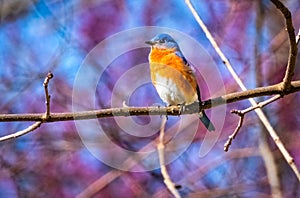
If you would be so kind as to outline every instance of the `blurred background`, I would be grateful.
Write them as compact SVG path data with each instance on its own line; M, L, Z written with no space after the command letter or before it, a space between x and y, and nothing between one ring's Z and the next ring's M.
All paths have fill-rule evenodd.
M241 90L227 71L183 1L109 0L76 0L72 1L60 0L1 0L0 5L0 87L1 94L0 105L0 114L27 113L41 113L45 111L43 81L49 70L55 74L49 85L52 112L72 112L72 99L73 85L78 71L85 58L99 42L122 31L137 27L154 26L171 28L186 34L198 41L212 58L221 74L227 94ZM165 186L159 169L148 171L143 169L143 164L139 165L140 172L120 171L103 163L92 155L82 142L73 121L44 124L35 131L17 139L0 143L0 197L74 197L78 196L111 197L171 197ZM234 131L239 119L236 115L229 114L232 109L244 109L251 105L247 100L226 105L226 116L221 117L225 121L219 129L221 134L217 142L207 155L199 158L199 149L204 137L204 127L200 124L192 143L182 155L167 166L170 175L182 196L194 197L270 197L274 195L286 197L300 197L299 182L279 151L253 112L247 114L243 127L227 153L222 150L228 136ZM282 80L287 62L289 45L284 21L281 14L270 1L260 0L209 0L207 1L194 1L195 7L239 75L249 89L278 83ZM300 154L299 131L300 115L297 110L300 100L299 92L287 96L263 109L288 150L294 158L296 165L300 168ZM123 73L138 64L147 63L150 49L146 47L133 50L119 57L110 65L101 78L95 94L97 108L119 107L111 105L112 92L115 84ZM98 120L107 135L115 144L132 151L139 151L156 138L158 133L142 138L138 138L124 132L113 117ZM162 103L151 84L147 84L131 96L129 105L146 106ZM296 0L286 0L282 1L291 11L295 28L297 33L300 26L300 2ZM0 135L2 136L24 129L32 123L15 122L11 123L0 123ZM220 93L210 93L205 84L200 84L203 99L220 96ZM150 116L133 117L139 125L147 125ZM171 118L167 127L171 126L183 118ZM299 55L294 79L299 79ZM95 64L94 72L98 71L101 65ZM112 46L108 45L101 50L111 50ZM206 66L199 63L197 71ZM199 81L203 80L202 74L197 76ZM86 102L82 93L82 106ZM255 98L260 101L269 97Z

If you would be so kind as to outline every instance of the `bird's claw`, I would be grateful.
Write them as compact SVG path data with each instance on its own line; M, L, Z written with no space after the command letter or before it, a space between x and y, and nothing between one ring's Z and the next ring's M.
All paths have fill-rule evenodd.
M185 104L178 104L179 109L179 113L178 111L179 117L182 113L183 112L184 112L186 107Z

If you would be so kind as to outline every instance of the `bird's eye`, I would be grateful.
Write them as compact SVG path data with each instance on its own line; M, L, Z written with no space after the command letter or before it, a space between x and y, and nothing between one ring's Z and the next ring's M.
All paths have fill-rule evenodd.
M159 40L159 43L165 43L165 41L166 40L163 39Z

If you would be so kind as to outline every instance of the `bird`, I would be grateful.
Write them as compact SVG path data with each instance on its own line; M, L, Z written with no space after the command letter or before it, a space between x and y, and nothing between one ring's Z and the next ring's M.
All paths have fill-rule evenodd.
M169 106L174 105L179 105L183 107L190 104L197 102L201 105L201 98L200 91L193 68L191 66L181 51L176 41L168 34L163 33L157 35L150 40L144 42L152 47L148 57L149 62L150 66L150 74L152 83L161 99L165 103ZM214 131L215 127L207 116L203 109L198 114L198 116L206 128L210 131Z

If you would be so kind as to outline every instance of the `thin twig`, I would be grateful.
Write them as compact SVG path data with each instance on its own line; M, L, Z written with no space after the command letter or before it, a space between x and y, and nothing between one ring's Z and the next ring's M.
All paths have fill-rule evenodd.
M159 143L158 141L157 147L159 159L160 166L162 175L164 179L164 182L167 187L174 196L174 197L179 198L181 197L179 193L175 187L175 185L172 181L167 171L165 163L164 150L165 147L164 142L164 132L165 126L167 119L164 115L162 118L162 122L160 130Z
M51 78L53 78L53 74L50 72L49 72L46 77L43 84L45 92L45 96L46 112L42 115L41 116L41 120L36 122L25 129L19 131L12 134L7 135L2 137L0 137L0 142L16 138L24 135L28 133L33 131L41 126L41 124L47 121L50 117L50 96L48 90L48 85Z
M296 43L296 39L294 27L293 25L291 12L289 10L281 1L277 0L271 0L271 1L280 11L283 15L285 19L286 25L286 29L288 33L290 45L289 53L289 57L287 66L284 78L283 79L283 84L282 91L284 92L290 88L293 75L294 75L295 66L298 50L297 44Z
M23 130L21 130L12 134L1 137L0 138L0 142L3 141L9 140L12 139L17 138L26 134L33 131L39 127L40 127L42 123L43 122L39 121L37 122L36 122L25 129Z
M46 110L44 118L45 120L49 119L50 115L50 97L48 89L48 85L50 80L51 79L53 78L53 74L50 72L49 71L45 79L43 84L45 93L45 98Z
M233 68L229 61L219 47L211 34L200 17L191 3L190 0L186 0L186 3L194 17L204 32L207 37L227 68L237 83L243 91L246 91L247 89ZM263 112L259 107L258 109L254 109L257 114L259 118L266 128L275 143L290 166L294 172L299 181L300 181L300 174L295 164L293 159L290 155L281 141L275 130L274 130L269 121ZM248 100L249 100L252 106L256 106L257 104L253 98L249 98ZM290 64L295 64L294 62L290 62ZM293 69L293 65L289 67ZM289 91L289 89L285 91L290 92ZM285 92L283 93L286 94Z
M228 151L231 144L233 140L233 138L234 140L236 136L240 130L243 124L244 118L244 114L241 114L239 111L233 110L232 109L231 113L235 113L239 115L240 119L239 118L239 122L236 128L232 134L228 137L228 139L224 145L224 151L226 152Z
M224 151L228 151L230 146L232 142L235 138L242 126L244 119L245 114L250 112L258 108L262 108L267 105L281 98L282 97L279 93L279 95L276 95L271 98L259 103L255 106L252 106L246 109L242 110L237 110L235 109L230 112L236 114L240 117L240 118L239 122L236 128L233 133L229 136L227 141L224 145Z
M264 101L259 103L255 106L252 106L240 112L243 114L245 114L258 108L262 108L267 105L283 97L279 94L280 95L276 95Z

